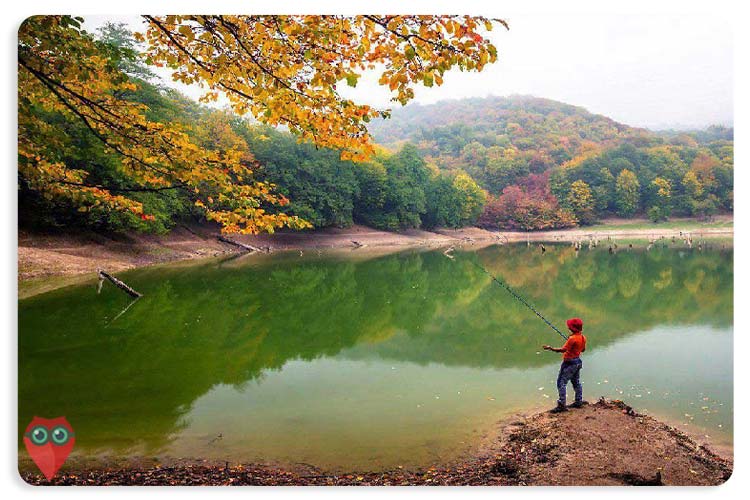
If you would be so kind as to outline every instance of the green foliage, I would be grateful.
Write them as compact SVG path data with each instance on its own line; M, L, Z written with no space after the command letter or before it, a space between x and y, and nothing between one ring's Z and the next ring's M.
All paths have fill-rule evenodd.
M353 223L354 199L360 195L356 169L360 167L349 161L341 160L338 152L328 149L317 149L312 144L300 142L288 133L283 133L267 126L253 126L244 121L236 120L233 125L238 134L245 139L254 157L260 164L257 174L260 179L277 185L277 190L291 200L283 210L290 214L298 215L316 227L347 227Z
M381 154L376 157L383 169L368 169L364 171L363 182L367 184L367 189L362 194L374 193L374 200L360 197L355 206L355 219L377 228L395 231L410 228L420 227L422 223L421 216L427 211L425 189L430 177L430 172L414 146L407 145L394 155Z
M667 220L669 215L666 210L659 206L651 206L647 211L647 215L648 219L655 223Z
M629 217L636 213L640 204L640 184L635 174L631 171L627 169L623 169L618 175L616 182L616 196L615 203L617 207L617 214L623 217Z
M437 227L460 227L460 208L456 191L449 177L436 174L436 178L430 182L426 194L426 211L422 218L424 227L430 229Z
M408 144L394 155L385 158L383 162L388 175L386 180L385 199L383 214L387 222L382 228L394 230L421 227L421 215L426 212L426 203L425 188L429 179L429 171L414 145Z
M435 172L428 184L426 190L427 209L422 218L424 227L428 229L439 227L457 228L474 224L481 214L487 200L487 195L467 173L459 172L454 178Z
M571 184L579 179L589 184L596 201L596 217L602 217L614 213L623 217L632 217L654 206L659 206L661 218L673 214L682 216L693 215L709 215L720 210L731 211L733 206L733 146L729 143L706 145L651 145L641 147L628 143L590 155L572 160L552 173L550 180L551 189L558 198L567 199ZM611 175L616 178L613 192Z

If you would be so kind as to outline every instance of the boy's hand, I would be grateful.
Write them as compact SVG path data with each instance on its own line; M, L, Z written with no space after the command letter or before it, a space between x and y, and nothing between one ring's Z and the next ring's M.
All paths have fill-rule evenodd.
M545 350L551 350L551 346L547 345L544 345L541 347Z

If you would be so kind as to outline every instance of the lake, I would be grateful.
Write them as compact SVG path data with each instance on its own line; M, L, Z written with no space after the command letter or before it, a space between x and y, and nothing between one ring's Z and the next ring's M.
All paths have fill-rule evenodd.
M701 251L670 244L676 248L621 248L611 255L605 246L576 253L569 244L547 244L547 252L522 244L456 251L451 261L440 251L409 250L383 256L368 256L363 248L348 254L288 253L152 267L117 274L145 296L136 302L107 282L99 295L94 281L52 291L19 301L19 455L27 457L21 436L32 416L66 416L76 432L75 457L148 457L313 465L332 470L420 467L456 459L471 451L505 417L554 406L560 354L541 351L541 344L561 345L558 335L473 264L479 264L515 288L560 328L571 315L583 317L588 343L582 374L585 398L593 402L600 396L622 400L709 442L730 446L733 432L733 249L718 242Z

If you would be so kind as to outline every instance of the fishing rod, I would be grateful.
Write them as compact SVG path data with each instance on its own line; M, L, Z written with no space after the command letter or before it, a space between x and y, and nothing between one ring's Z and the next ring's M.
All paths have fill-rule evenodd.
M490 277L495 282L502 286L506 290L515 298L533 312L565 340L569 338L564 334L554 325L548 320L535 308L509 286L492 274L485 268L479 264L471 260L468 261L474 265Z

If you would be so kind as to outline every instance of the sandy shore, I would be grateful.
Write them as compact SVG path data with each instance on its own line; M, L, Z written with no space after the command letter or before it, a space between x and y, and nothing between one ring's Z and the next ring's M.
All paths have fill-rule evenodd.
M601 400L595 403L559 414L540 413L498 424L498 432L479 448L474 455L450 466L438 465L421 470L359 471L335 474L309 467L302 471L256 464L231 464L179 463L164 465L110 465L84 468L68 463L50 483L34 469L33 463L21 464L23 479L30 484L79 485L719 485L731 476L733 465L731 458L723 457L679 431L651 417L637 413L624 402Z

